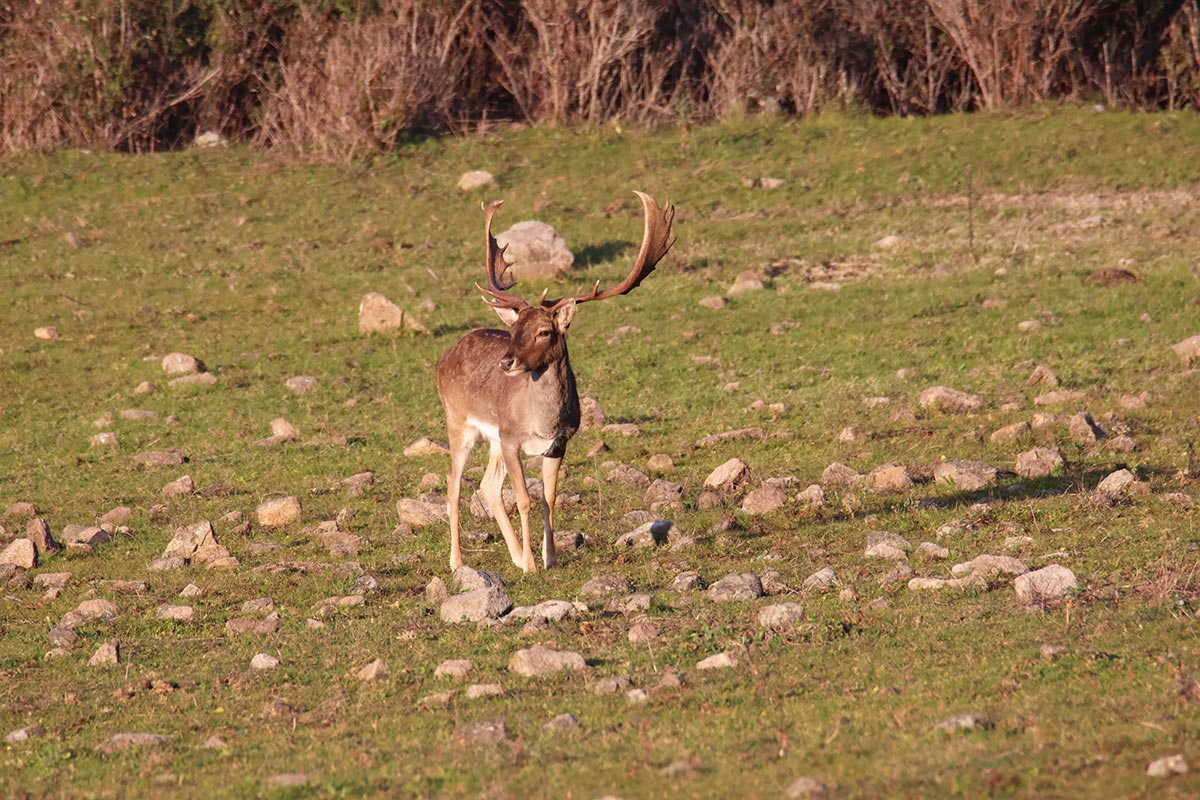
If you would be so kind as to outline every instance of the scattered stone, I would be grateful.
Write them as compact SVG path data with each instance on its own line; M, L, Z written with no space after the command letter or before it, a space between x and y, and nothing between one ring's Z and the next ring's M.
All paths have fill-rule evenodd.
M61 536L64 544L71 548L87 547L111 541L110 534L103 528L96 526L67 525L62 529Z
M435 669L434 677L448 677L457 680L463 680L473 668L473 663L467 659L452 659L441 662Z
M1153 777L1170 777L1174 775L1179 775L1187 773L1190 769L1182 753L1175 755L1159 758L1149 764L1146 771L1147 775Z
M161 365L164 373L169 377L179 376L205 372L206 368L201 361L190 355L178 352L173 352L162 358Z
M9 744L17 744L46 735L46 729L39 725L31 725L14 730L6 735L4 741Z
M574 263L574 256L561 235L551 226L539 221L522 221L495 236L498 246L505 249L505 259L511 263L512 276L519 281L540 281L556 279L565 273Z
M904 559L912 547L911 543L903 537L892 532L879 530L870 532L867 538L867 543L864 555L870 557L897 560Z
M945 461L935 465L933 471L934 480L952 482L959 491L970 492L981 490L993 484L997 473L996 468L982 461Z
M824 507L825 503L825 494L821 486L817 484L812 484L807 487L796 495L795 501L809 509L820 509Z
M228 634L235 636L247 635L260 637L272 634L278 630L280 619L278 612L274 612L264 618L248 618L244 617L232 618L226 622L225 629Z
M194 524L178 528L163 554L162 558L180 558L186 562L205 563L228 557L228 551L217 542L211 523L207 519Z
M495 745L505 740L508 734L504 719L499 719L466 723L462 723L456 726L452 737L456 745L465 746Z
M703 586L701 578L697 572L688 570L677 574L673 580L669 588L671 591L682 593L694 591L699 589Z
M850 486L858 483L863 480L864 476L855 470L841 463L835 462L828 465L823 471L821 483L828 486Z
M948 579L924 577L913 577L908 582L908 588L913 591L936 591L948 588L954 588L963 589L972 588L987 589L987 582L979 575L973 573L963 577Z
M906 467L902 465L889 463L879 466L872 470L868 477L871 487L878 492L898 493L907 491L912 488L913 483Z
M265 501L256 508L256 515L259 525L269 528L287 526L300 520L302 511L301 504L298 498L294 496L286 496Z
M744 293L760 291L765 288L762 279L752 271L747 270L741 272L735 277L735 281L729 288L726 293L727 296L731 296Z
M152 467L158 467L177 466L183 464L185 459L181 451L177 449L166 449L168 450L152 451L146 452L135 455L133 459L135 463L145 466Z
M46 340L57 340L60 335L56 326L41 326L34 329L34 334L35 338Z
M187 598L202 597L205 593L204 589L193 583L188 583L180 592L178 596Z
M628 632L627 637L630 642L634 644L638 644L652 641L657 638L659 634L658 629L653 623L645 620L641 620L633 623Z
M728 574L710 586L707 593L709 599L716 602L745 601L753 600L763 596L764 593L760 577L752 573Z
M286 380L285 385L288 390L296 394L306 394L316 390L319 386L319 382L317 378L313 376L301 375L303 376L294 376Z
M749 492L743 500L741 507L743 512L750 515L758 515L771 513L782 507L788 501L788 492L780 486L766 484Z
M496 573L475 569L467 564L455 570L453 577L453 585L456 591L465 592L483 588L505 588L505 584L502 578Z
M415 528L444 523L448 515L448 510L445 503L438 503L420 499L403 498L397 501L397 510L402 524L410 525Z
M968 562L956 564L951 569L951 574L960 577L973 574L989 580L1002 575L1017 576L1027 573L1029 569L1023 562L1015 558L1007 556L983 554Z
M510 658L509 669L516 674L526 677L544 677L564 670L579 671L586 669L586 663L580 654L569 651L559 651L539 645L527 649L519 650Z
M462 174L456 185L459 190L466 191L471 191L493 185L495 184L495 178L491 173L483 170L470 170Z
M1046 608L1067 600L1078 588L1077 579L1071 570L1058 564L1052 564L1046 567L1018 576L1014 582L1018 602L1021 606L1036 608Z
M1023 478L1038 478L1047 477L1063 467L1064 462L1061 452L1056 448L1036 447L1018 454L1014 471Z
M18 538L9 543L0 554L0 565L8 564L23 569L33 569L37 563L37 550L32 540L24 538Z
M132 509L126 506L117 506L105 513L98 519L101 524L123 525L127 523L132 519L133 513Z
M157 389L154 384L148 381L142 381L134 388L133 393L136 396L142 396L155 393Z
M917 551L918 554L931 559L944 559L949 557L950 553L948 549L932 542L923 542L918 546Z
M89 666L99 666L117 664L119 663L119 643L112 639L101 644L89 660Z
M1056 390L1040 395L1034 398L1034 404L1039 406L1054 405L1060 405L1074 403L1081 401L1086 397L1086 393L1082 391L1070 390Z
M416 318L382 294L372 291L361 298L359 310L359 332L363 334L386 333L398 331L402 329L423 335L431 333L427 327Z
M785 797L791 800L829 800L831 795L828 787L819 780L805 776L796 779L785 789Z
M165 735L140 732L114 733L110 738L96 747L97 751L110 754L134 748L159 746L168 742L172 737Z
M719 310L723 309L727 306L728 302L723 296L707 296L698 301L698 305L702 307L714 310Z
M1049 643L1043 643L1039 649L1039 654L1042 659L1048 661L1052 661L1067 652L1067 648L1063 646Z
M347 497L358 497L364 494L367 487L373 485L375 476L373 472L365 471L341 480L340 483L345 489Z
M250 665L252 669L262 671L268 671L277 668L280 662L278 658L265 653L257 653L251 660Z
M609 574L598 574L586 581L580 589L579 594L580 598L602 598L614 595L627 595L633 592L633 586L624 576Z
M662 479L655 479L647 490L643 499L653 513L665 509L678 509L682 507L682 501L683 487L679 484Z
M933 386L921 392L917 395L918 402L923 409L940 411L944 413L967 413L979 410L982 406L982 400L977 396L944 386Z
M447 445L435 441L426 437L422 437L406 447L403 452L406 457L435 456L443 456L449 454L449 449Z
M90 437L89 442L91 446L102 447L116 447L118 440L115 433L106 431L98 433Z
M297 773L280 773L269 776L266 782L269 789L284 789L294 787L306 786L310 782L306 773Z
M1002 427L993 432L989 437L991 442L999 444L1004 444L1013 443L1028 438L1032 433L1032 429L1030 423L1022 421Z
M1070 437L1074 443L1081 445L1089 445L1107 436L1106 432L1101 428L1087 412L1079 412L1070 418L1068 422L1068 429Z
M696 669L704 671L710 670L731 668L736 667L739 662L737 655L729 651L725 651L708 657L703 659L696 664Z
M479 622L486 619L497 619L509 611L513 606L512 600L502 587L488 586L450 596L441 604L439 615L443 622L450 624L465 622Z
M385 680L389 674L389 670L386 663L381 659L376 658L355 672L355 677L365 682L371 682Z
M216 385L217 379L215 375L207 372L201 372L199 373L191 374L172 379L167 383L171 388L175 389L191 387L196 387L207 388Z
M502 685L497 683L491 683L487 684L477 684L469 685L465 691L465 697L472 700L505 695L504 689Z
M1200 333L1183 340L1172 346L1172 349L1175 353L1184 367L1190 367L1193 361L1200 359Z
M737 441L760 440L766 438L766 432L761 428L755 427L720 432L708 435L700 439L697 444L702 447L710 447L730 442Z
M735 457L730 459L716 468L704 479L703 486L706 488L728 493L741 489L750 480L750 471L748 465L740 459Z
M630 465L626 464L619 464L611 470L610 470L606 477L607 482L619 483L629 487L640 488L644 488L649 486L651 482L648 476Z
M969 713L962 713L951 716L935 726L934 730L951 734L959 732L991 729L993 725L989 720L979 714Z
M1137 483L1135 476L1127 469L1121 469L1111 473L1099 482L1093 495L1097 498L1116 498L1128 493L1129 489Z
M153 572L162 572L182 569L187 563L185 559L178 557L160 557L149 562L146 566L147 570Z
M55 573L43 572L33 577L33 585L50 589L64 589L68 584L72 576L71 572L61 572Z
M807 577L802 583L801 590L807 593L824 592L830 590L838 585L838 580L833 569L829 567L825 567Z
M759 626L768 631L789 631L805 619L805 608L799 604L789 602L762 607L758 612L757 619Z
M187 496L195 493L195 485L193 479L188 475L184 475L174 481L167 483L161 490L161 495L165 498L180 496Z
M203 745L204 749L224 750L228 750L228 745L222 737L215 735L213 735L206 740Z
M38 516L38 510L34 504L26 501L14 501L6 509L3 516L6 518L23 519L27 519Z
M159 619L185 622L189 622L193 620L195 612L192 606L164 604L159 606L156 611L156 617Z

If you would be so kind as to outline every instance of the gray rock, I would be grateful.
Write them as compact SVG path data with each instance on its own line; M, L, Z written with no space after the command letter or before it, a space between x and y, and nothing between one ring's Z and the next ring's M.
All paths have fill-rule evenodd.
M829 800L831 795L828 787L819 780L805 776L796 779L785 789L785 797L791 800Z
M280 619L278 612L274 612L264 618L249 618L241 617L229 619L226 623L225 630L229 635L238 636L266 636L274 633L278 630Z
M810 509L819 509L824 507L825 503L825 492L819 484L812 484L797 494L795 498L796 502Z
M9 543L0 554L0 565L8 564L24 569L33 569L37 563L37 551L33 541L25 538L18 538Z
M360 333L364 334L396 332L403 329L420 334L430 334L429 329L416 318L382 294L373 292L363 296L360 301L358 326Z
M371 682L385 680L389 674L389 668L384 660L376 658L355 672L355 677L364 682Z
M47 572L43 572L33 577L33 585L50 589L64 589L70 581L73 573L67 572L59 572L53 573Z
M703 487L721 492L728 493L737 491L744 487L749 480L751 475L748 465L740 459L735 457L730 459L714 469L704 480Z
M764 593L760 577L752 573L728 574L710 586L707 593L709 599L716 602L743 601L753 600L763 596Z
M256 508L256 516L259 524L267 528L288 526L300 520L302 512L301 502L294 495L266 500Z
M954 565L951 570L952 574L958 577L974 574L986 579L991 579L1001 575L1019 576L1029 572L1028 567L1018 559L1008 556L983 554L970 561Z
M188 622L193 620L195 615L194 607L190 606L179 605L163 604L156 609L156 616L158 619Z
M434 576L429 582L425 588L425 597L427 602L439 605L449 597L449 590L445 583L440 577Z
M735 441L744 441L761 440L766 438L766 433L760 426L719 432L702 437L697 443L699 447L710 447Z
M278 667L280 662L278 658L265 653L258 653L251 659L250 668L259 671L269 671Z
M562 734L578 732L581 728L580 722L574 714L568 712L557 715L543 725L543 729L547 731Z
M1036 447L1021 453L1017 456L1015 468L1016 473L1022 477L1031 478L1039 478L1049 476L1063 467L1063 458L1061 452L1056 448Z
M97 649L88 662L89 666L99 666L114 665L120 663L119 644L116 640L110 640L102 643Z
M453 740L456 745L467 746L495 745L505 740L508 735L507 726L502 718L497 719L458 724L453 733Z
M918 546L917 551L918 554L931 559L944 559L949 557L950 553L948 549L932 542L923 542Z
M649 487L651 482L649 477L640 471L628 464L619 464L610 470L605 479L609 482L618 483L635 488L642 488Z
M848 466L838 462L833 462L824 469L821 481L822 485L842 487L855 485L863 480L864 476Z
M1052 564L1044 568L1026 573L1017 577L1014 583L1018 603L1024 607L1045 608L1064 602L1080 587L1072 570L1058 564Z
M729 288L726 293L729 296L750 292L760 291L764 289L764 284L761 278L753 272L748 270L740 272L735 278L735 281Z
M110 754L130 749L160 746L170 741L172 737L167 735L139 732L115 733L108 739L96 747L98 751Z
M303 786L307 785L309 781L307 774L299 772L294 773L282 773L274 774L268 777L266 782L269 789L284 789Z
M491 173L484 170L470 170L461 175L456 185L459 190L466 191L471 191L493 185L495 184L495 178Z
M789 631L805 619L806 613L804 607L797 603L789 602L762 607L758 612L757 619L759 626L766 630L773 631Z
M593 693L597 695L603 695L623 693L628 690L631 684L631 678L627 675L622 674L620 675L606 676L598 680L593 687Z
M652 623L645 620L633 622L627 634L628 640L634 644L639 644L655 640L659 636L658 628Z
M186 389L190 387L209 388L216 385L217 381L216 376L208 372L201 372L199 373L191 374L172 379L168 383L169 387L176 389Z
M987 581L975 572L962 577L949 579L926 577L913 577L908 582L908 588L913 591L937 591L948 588L965 589L972 588L987 589Z
M195 493L195 485L193 479L188 475L184 475L174 481L170 482L163 486L160 493L165 498L180 496L187 496Z
M1118 497L1124 494L1130 487L1136 483L1136 477L1127 469L1121 469L1111 473L1099 482L1095 491L1095 495L1106 495L1112 497Z
M444 523L448 517L448 510L446 504L419 499L402 498L397 503L397 510L401 523L409 525L415 528Z
M614 543L617 547L636 548L644 548L669 544L680 537L680 533L677 527L669 520L655 520L646 523L618 537Z
M526 677L544 677L564 670L579 671L586 669L586 663L580 654L569 651L559 651L539 645L527 649L519 650L510 658L509 669L516 674Z
M503 588L491 586L476 589L460 594L450 596L442 604L439 611L441 619L448 624L467 622L479 622L486 619L498 619L511 609L514 604Z
M838 585L838 580L833 569L829 567L824 567L806 578L802 583L801 590L807 593L824 592L830 590Z
M633 587L629 580L622 576L609 574L598 574L589 579L580 589L579 596L585 598L601 598L619 594L626 595L632 593Z
M163 553L163 558L171 558L176 557L188 561L195 560L200 552L209 553L219 546L216 540L213 528L210 522L204 520L188 526L178 528Z
M466 698L470 700L501 696L505 693L502 685L497 683L489 683L485 684L475 684L467 686L465 692Z
M707 296L698 301L698 305L702 307L714 310L719 310L723 309L728 305L727 301L724 297L717 295L712 296Z
M582 603L560 600L547 600L532 606L514 607L507 617L513 620L525 620L537 618L550 622L555 622L574 617L587 610L587 606Z
M953 483L958 491L971 492L986 488L994 483L997 472L996 468L982 461L947 461L937 463L933 470L933 476L935 480Z
M1147 766L1146 774L1151 777L1168 777L1187 773L1190 769L1182 753L1156 759Z
M699 573L694 571L689 570L678 573L674 578L669 588L672 591L682 593L694 591L700 589L703 585Z
M442 662L435 668L434 677L447 677L456 680L463 680L473 668L473 663L467 659L451 659Z
M20 728L10 732L5 737L4 741L9 744L17 744L46 735L46 729L39 725L32 725Z
M782 487L771 485L763 485L749 492L743 500L741 507L744 513L751 515L767 514L775 511L785 505L788 499L788 491Z
M913 483L905 465L889 463L874 468L868 476L868 480L871 486L875 491L889 493L905 492L912 488Z
M205 365L198 359L185 353L173 352L162 358L161 365L164 373L169 377L179 376L205 372Z
M505 251L505 258L511 263L513 276L519 281L555 280L570 269L574 262L574 256L563 239L553 227L540 221L522 221L495 236L497 242Z
M943 386L933 386L921 392L917 396L918 403L924 409L956 414L967 413L979 410L982 406L982 400L978 396Z
M1177 343L1171 348L1175 353L1184 367L1190 367L1193 361L1200 359L1200 334L1192 336Z
M681 508L683 489L682 485L663 479L655 479L645 493L644 500L652 512L668 508Z
M484 588L505 588L505 584L502 578L496 573L480 570L464 565L456 570L453 577L453 585L456 591L463 592Z
M952 733L989 729L993 727L992 723L986 718L981 715L973 713L960 713L946 719L936 725L934 730L939 732Z
M1022 421L1002 427L993 432L989 437L991 442L998 444L1005 444L1017 442L1027 438L1032 434L1032 428L1029 422Z
M173 557L161 557L153 560L147 564L146 569L152 572L157 572L170 571L180 569L187 565L187 561L180 557L171 556Z
M739 662L738 656L734 653L726 651L712 655L703 659L696 664L696 669L704 671L719 669L724 669L736 667Z
M1087 412L1079 412L1070 418L1068 422L1068 432L1073 442L1080 445L1090 445L1108 435Z
M911 543L900 535L887 531L873 531L868 534L866 548L864 554L868 557L881 558L895 560L903 559L912 549Z
M143 466L156 467L177 466L183 464L185 460L181 451L177 449L165 449L167 450L151 451L138 454L134 456L134 462Z

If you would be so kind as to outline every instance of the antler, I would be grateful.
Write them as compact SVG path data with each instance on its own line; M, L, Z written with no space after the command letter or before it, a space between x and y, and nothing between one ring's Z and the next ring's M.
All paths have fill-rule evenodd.
M501 247L491 233L491 224L493 216L503 201L498 200L481 206L485 214L486 266L487 288L476 283L476 288L490 296L483 299L494 307L514 309L528 308L528 303L520 297L509 294L507 290L512 288L516 282L510 272L511 265L504 257L506 247Z
M637 287L653 270L674 244L676 240L670 233L675 213L675 206L668 204L664 210L649 195L635 190L644 207L644 237L634 266L623 282L617 286L601 291L599 280L588 294L548 301L543 293L541 304L553 309L573 299L577 303L600 300L628 293Z

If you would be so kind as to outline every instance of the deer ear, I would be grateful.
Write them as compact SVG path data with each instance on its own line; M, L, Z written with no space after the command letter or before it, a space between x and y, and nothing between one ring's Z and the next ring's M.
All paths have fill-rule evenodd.
M511 327L517 320L519 315L517 310L499 306L491 305L493 309L504 323L507 327Z
M575 314L577 302L573 299L570 299L557 309L554 313L555 326L559 333L565 334Z

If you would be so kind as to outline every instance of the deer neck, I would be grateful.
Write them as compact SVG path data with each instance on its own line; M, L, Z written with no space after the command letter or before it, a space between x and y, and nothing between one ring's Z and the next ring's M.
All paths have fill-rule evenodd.
M577 431L579 424L579 403L575 378L565 351L563 356L544 368L528 373L529 411L528 421L532 437L549 443L545 454L552 455L565 448L566 441Z

